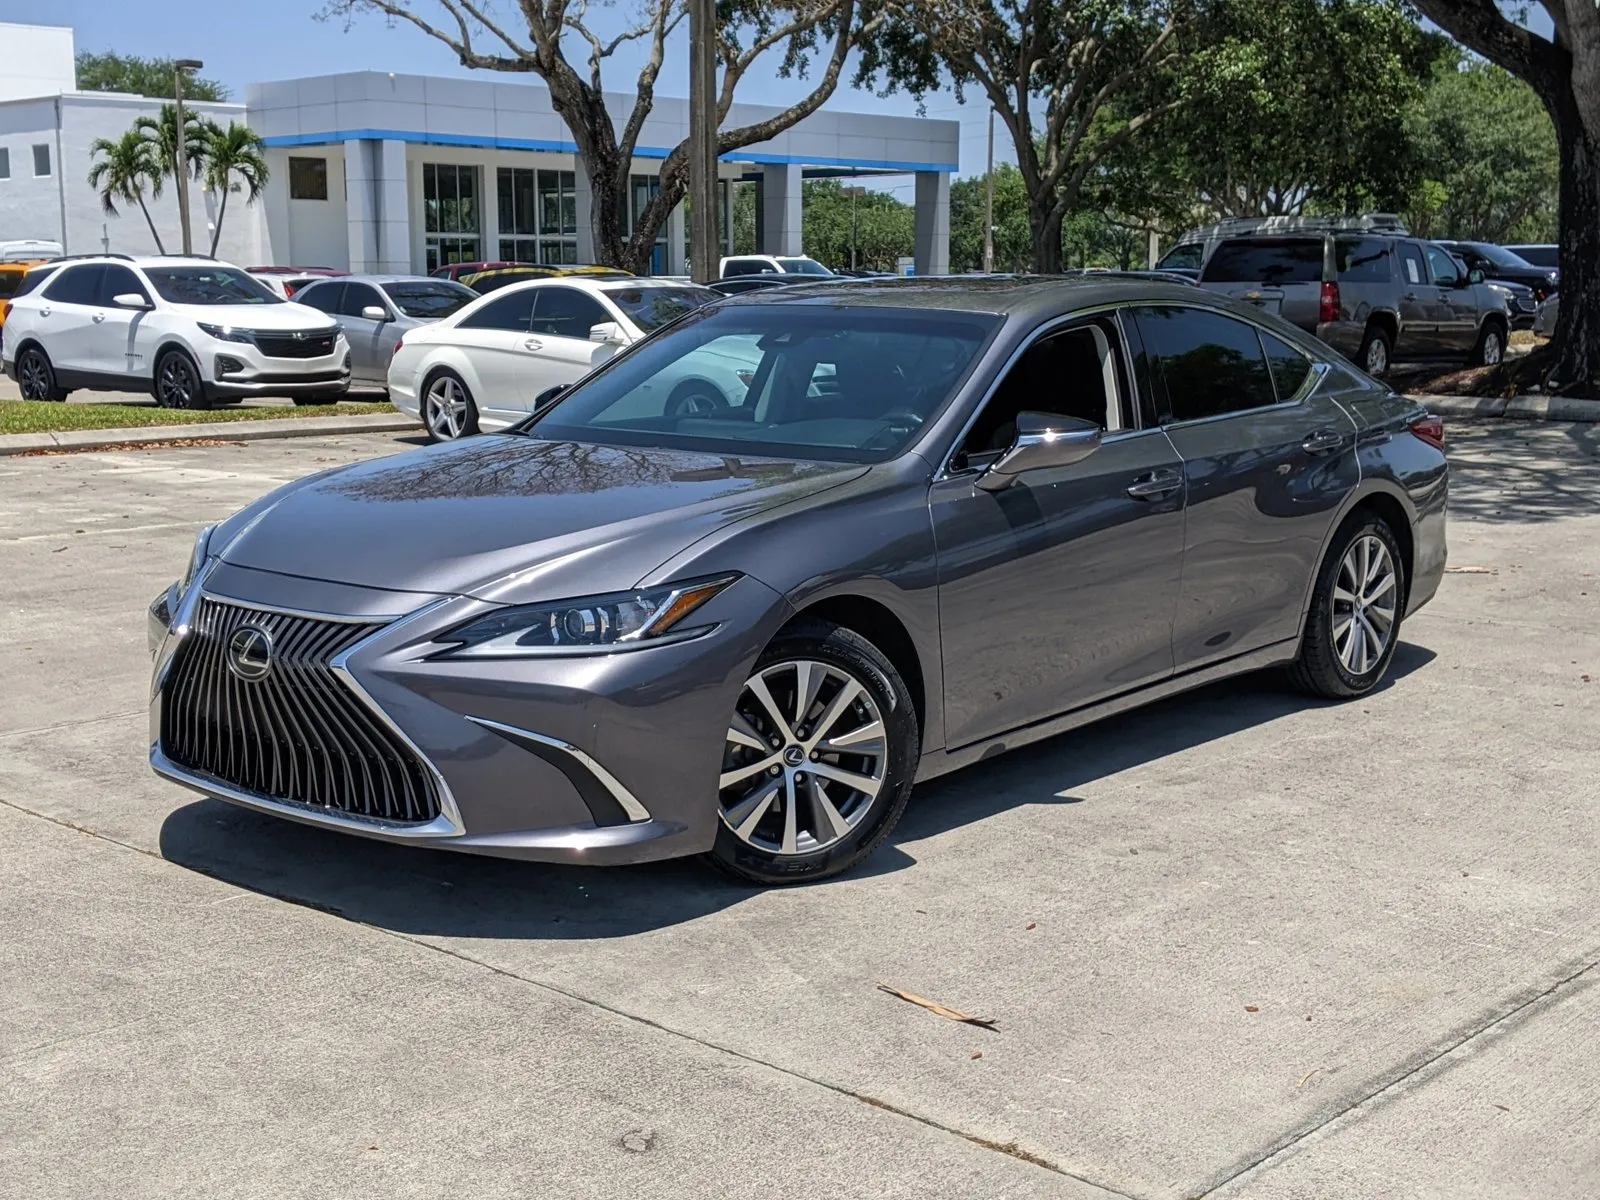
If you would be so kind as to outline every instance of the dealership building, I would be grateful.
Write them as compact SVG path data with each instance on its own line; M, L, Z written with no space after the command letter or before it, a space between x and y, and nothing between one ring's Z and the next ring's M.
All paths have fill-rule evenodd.
M217 257L243 264L322 266L360 271L424 273L443 263L489 258L568 264L594 261L590 192L576 147L544 88L493 75L465 79L359 72L247 85L243 104L196 103L193 108L220 123L245 122L265 140L271 179L253 206L232 195L224 214L216 197L191 184L191 225L196 252L206 252L220 215ZM60 241L68 253L155 253L156 242L138 206L118 204L118 216L107 215L88 179L95 139L117 140L139 115L154 115L160 102L136 96L77 91L70 28L0 25L0 241L29 237ZM948 271L949 184L958 164L959 123L821 109L769 141L732 152L720 164L718 196L725 253L730 229L732 185L745 180L757 188L757 246L766 253L803 254L801 182L818 177L910 176L914 181L916 273ZM659 96L641 131L629 188L629 220L648 201L666 156L688 135L688 102ZM652 273L686 273L686 221L679 205L658 237ZM181 246L173 183L146 204L168 253ZM739 127L774 115L778 109L735 104L726 122ZM634 103L628 94L607 96L618 124Z

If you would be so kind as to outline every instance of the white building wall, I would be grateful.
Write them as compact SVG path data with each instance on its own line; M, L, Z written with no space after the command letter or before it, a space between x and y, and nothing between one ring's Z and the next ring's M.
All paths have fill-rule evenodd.
M0 101L24 98L47 97L76 90L74 40L72 28L0 23Z
M58 100L53 98L0 103L0 150L6 151L8 178L0 178L0 240L25 239L66 240L62 222L60 152L57 125ZM43 176L36 176L33 146L47 146L50 173Z
M261 246L250 265L316 266L344 270L350 269L349 231L344 150L342 146L312 146L266 151L271 177L264 197L260 220ZM326 200L290 198L290 156L325 160L328 186Z

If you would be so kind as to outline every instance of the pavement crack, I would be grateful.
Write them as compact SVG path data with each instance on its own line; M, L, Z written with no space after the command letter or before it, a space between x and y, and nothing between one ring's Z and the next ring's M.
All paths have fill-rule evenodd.
M140 708L85 719L59 722L45 726L4 731L0 731L0 741L42 733L51 733L68 729L123 720L147 714L149 709Z
M1293 1131L1247 1162L1231 1169L1193 1196L1192 1200L1204 1200L1245 1175L1268 1167L1307 1139L1386 1096L1468 1045L1525 1014L1600 967L1600 958L1592 958L1538 992L1526 995L1508 1008L1491 1016L1424 1057L1405 1066L1396 1074L1324 1117Z

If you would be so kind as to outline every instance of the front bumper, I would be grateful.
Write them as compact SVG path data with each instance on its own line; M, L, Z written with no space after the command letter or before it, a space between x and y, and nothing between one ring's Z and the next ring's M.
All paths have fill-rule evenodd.
M603 656L485 661L431 659L435 635L494 607L467 597L435 597L402 616L395 604L417 605L419 596L308 581L230 566L212 567L181 601L172 591L153 604L148 625L155 663L150 710L150 762L156 773L204 795L302 822L390 841L515 858L615 865L702 852L711 848L719 820L716 799L728 716L758 651L787 616L783 598L752 579L743 579L707 604L694 621L715 628L694 640ZM202 598L259 610L381 623L377 631L334 659L333 669L358 700L404 740L435 778L440 801L437 816L420 824L377 820L265 794L175 761L163 736L167 685Z
M306 358L284 358L267 355L254 343L211 340L208 347L199 354L207 394L213 398L263 396L292 396L344 391L349 387L352 365L348 344L342 335L336 340L332 353Z

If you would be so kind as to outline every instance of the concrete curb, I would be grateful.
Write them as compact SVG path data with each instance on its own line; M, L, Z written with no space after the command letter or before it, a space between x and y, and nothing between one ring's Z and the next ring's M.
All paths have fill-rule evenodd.
M346 416L224 421L173 425L0 435L0 456L54 449L84 451L124 445L138 445L199 438L238 441L393 432L421 431L421 425L413 418L396 413Z
M1479 418L1498 418L1516 420L1579 422L1600 423L1600 401L1541 395L1523 395L1510 398L1408 394L1407 398L1426 405L1431 411L1444 416Z

